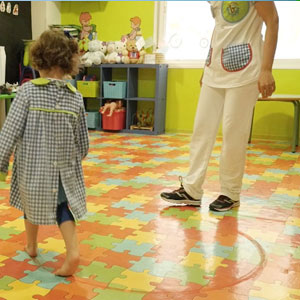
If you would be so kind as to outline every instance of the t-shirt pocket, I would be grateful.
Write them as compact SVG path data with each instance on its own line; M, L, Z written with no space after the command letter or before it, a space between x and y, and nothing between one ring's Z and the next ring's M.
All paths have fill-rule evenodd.
M242 70L246 68L250 63L252 59L252 49L250 44L248 43L243 43L245 44L233 45L222 49L222 55L221 59L223 68L227 71L230 72L234 72Z

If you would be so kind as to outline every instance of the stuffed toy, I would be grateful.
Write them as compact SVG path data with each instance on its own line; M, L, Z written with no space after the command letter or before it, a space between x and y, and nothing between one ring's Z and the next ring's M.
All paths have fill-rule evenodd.
M114 111L119 111L123 109L122 100L113 101L109 100L100 108L100 110L101 114L105 114L106 111L109 110L108 117L111 117Z
M115 50L117 54L116 61L116 63L124 63L125 57L123 55L123 51L126 50L126 43L121 41L116 41L115 44Z
M143 63L144 59L145 52L146 51L142 50L139 51L136 45L136 41L134 40L130 40L129 38L126 43L126 50L123 51L123 55L125 56L124 61L126 64L130 64Z
M81 61L84 66L89 67L93 65L99 65L105 61L106 45L106 43L98 40L93 40L89 42L89 51L84 54L81 58Z
M140 127L152 127L153 125L153 111L151 110L146 111L140 110L136 113L137 122L137 126Z
M80 52L80 56L81 55L85 54L88 50L89 48L89 44L90 40L86 37L86 38L79 40L78 44Z
M117 58L118 54L115 50L115 42L108 42L107 47L107 54L105 58L105 62L111 64L116 63Z

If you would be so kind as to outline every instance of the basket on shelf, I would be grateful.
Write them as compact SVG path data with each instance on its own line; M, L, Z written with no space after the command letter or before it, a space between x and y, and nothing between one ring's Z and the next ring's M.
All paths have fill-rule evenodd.
M103 92L104 98L120 99L124 99L126 96L126 82L124 81L104 81L103 84Z
M77 81L77 87L78 91L82 94L83 97L91 97L89 98L99 97L99 81Z

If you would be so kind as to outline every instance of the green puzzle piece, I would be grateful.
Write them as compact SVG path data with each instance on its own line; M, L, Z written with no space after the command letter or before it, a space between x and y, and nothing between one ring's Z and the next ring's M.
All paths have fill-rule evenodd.
M177 208L172 207L162 212L162 215L169 216L175 216L180 219L185 219L185 220L189 218L190 216L194 215L195 212L194 211L186 210L187 209L181 210L183 209Z
M100 224L106 225L110 225L118 221L119 219L119 217L115 216L109 216L109 217L104 214L100 213L96 213L91 216L88 217L85 221L93 223L94 222L98 222Z
M134 292L131 291L127 293L127 292L121 290L109 289L103 290L99 289L95 289L94 291L99 293L100 294L92 299L95 300L142 300L146 293L142 293Z
M21 233L21 231L18 231L12 228L10 228L0 227L0 240L7 240L11 238L12 236L10 235L17 235Z
M86 266L79 266L82 270L76 274L82 278L88 278L92 276L92 275L96 275L95 280L98 281L106 283L110 283L111 281L117 277L120 277L121 273L127 269L117 266L113 266L110 268L105 268L106 264L101 262L95 261L93 261L90 265Z
M104 193L107 191L101 191L100 188L96 190L91 189L87 188L86 191L86 195L89 196L100 196Z
M91 249L95 249L98 247L104 248L107 249L111 249L115 247L115 244L121 243L123 240L112 237L112 234L111 234L107 236L102 236L94 234L93 233L90 237L91 240L85 240L80 243L85 244L87 244L91 246Z
M299 259L300 261L300 246L294 251L293 256L295 259Z
M0 278L0 290L7 290L7 291L12 289L13 288L8 286L8 285L13 282L17 280L16 279L9 276L2 276L4 277ZM1 293L0 296L1 298Z
M183 286L190 282L191 283L195 283L204 286L208 285L209 281L210 280L203 278L206 276L213 276L215 272L206 272L203 270L198 267L200 266L195 265L192 267L185 267L178 265L176 265L172 270L165 275L166 278L172 278L180 280Z

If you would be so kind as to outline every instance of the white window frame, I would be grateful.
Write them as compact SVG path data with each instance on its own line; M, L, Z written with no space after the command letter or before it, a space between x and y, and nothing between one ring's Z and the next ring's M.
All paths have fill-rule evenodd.
M159 53L163 46L164 40L165 22L165 18L167 6L167 1L155 1L154 20L153 51ZM205 60L190 60L182 59L184 60L177 59L179 60L165 60L164 63L168 64L169 68L204 68ZM273 65L273 69L300 69L300 59L275 59Z
M165 22L165 18L167 2L165 1L155 1L154 22L154 33L153 38L154 42L153 49L158 52L163 46L164 40ZM166 60L163 62L168 64L169 68L204 68L205 62L205 60L189 60L183 59L185 60L181 60L177 59L179 60Z

